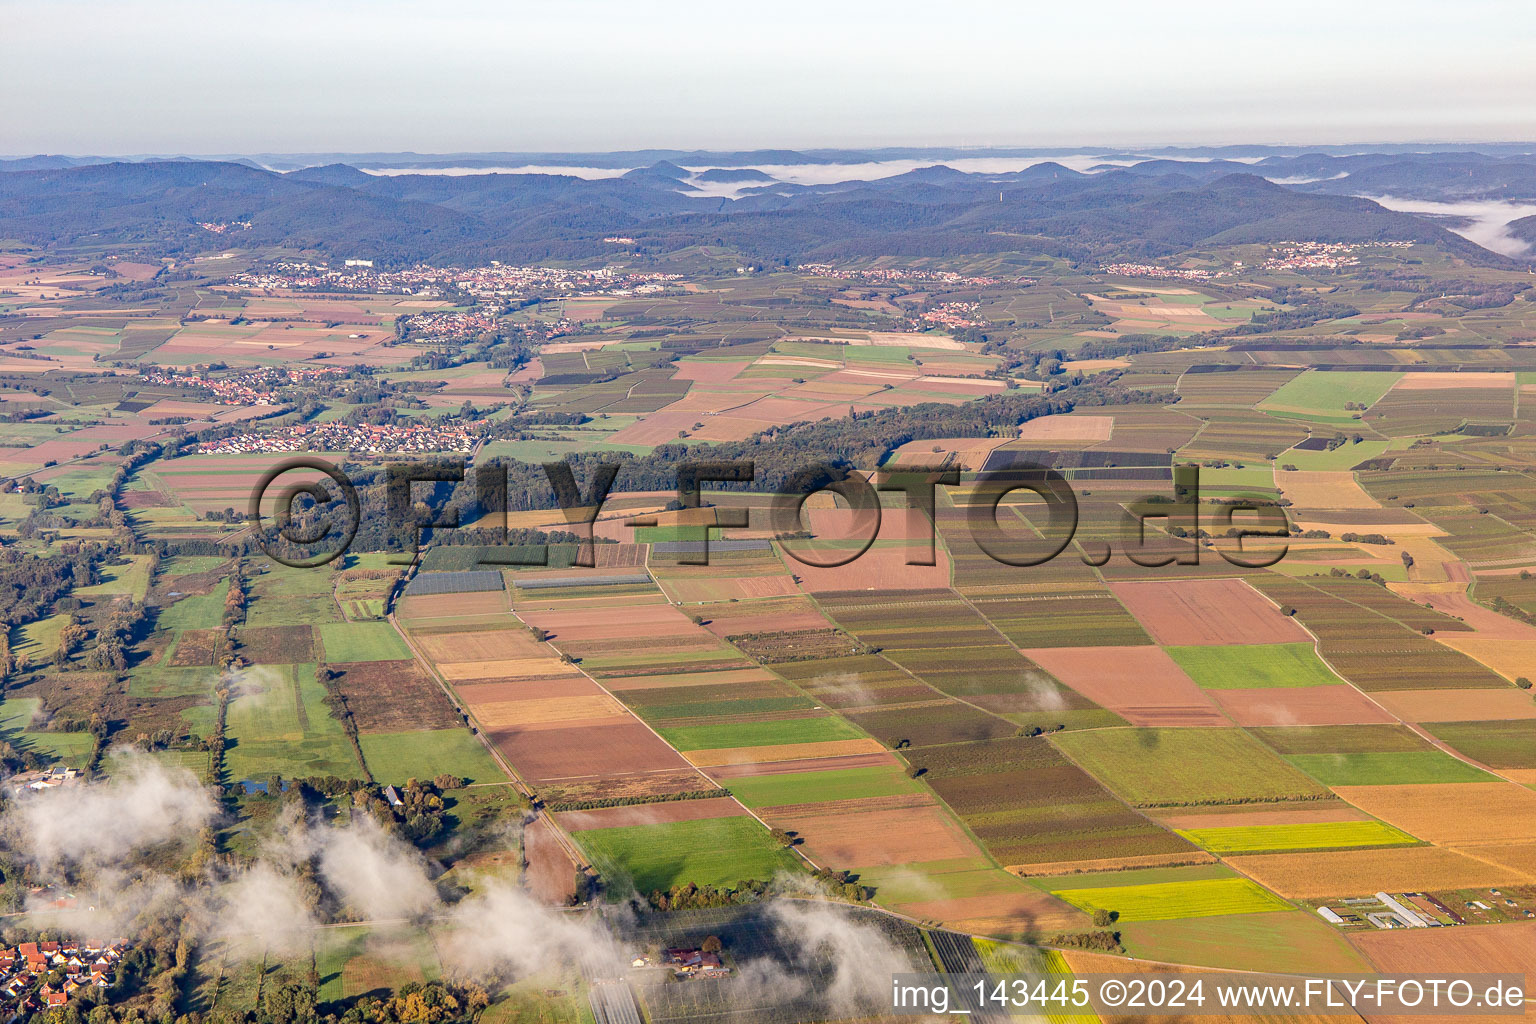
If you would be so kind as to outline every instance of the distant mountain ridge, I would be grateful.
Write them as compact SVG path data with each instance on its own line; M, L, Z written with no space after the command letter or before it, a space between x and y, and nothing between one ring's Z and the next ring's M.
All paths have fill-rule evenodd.
M176 160L114 163L0 172L0 216L7 236L36 244L75 244L109 240L154 244L170 252L224 249L234 240L199 227L204 222L249 222L239 244L288 246L394 261L452 262L590 257L609 252L604 236L632 236L642 251L665 252L700 244L729 245L766 260L893 254L911 256L1034 250L1079 259L1159 258L1206 242L1411 239L1433 243L1482 263L1508 262L1424 219L1390 211L1366 200L1271 184L1271 167L1231 168L1175 161L1087 175L1049 162L1006 174L970 174L939 164L872 181L850 180L824 185L766 185L733 200L684 195L683 165L659 160L637 173L593 179L551 174L369 174L346 164L332 164L281 174L235 162Z

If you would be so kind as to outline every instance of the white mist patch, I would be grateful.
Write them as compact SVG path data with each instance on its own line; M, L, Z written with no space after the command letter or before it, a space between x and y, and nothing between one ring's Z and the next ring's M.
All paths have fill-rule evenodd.
M325 883L349 909L366 920L392 920L416 917L432 909L437 903L436 890L428 878L425 863L415 850L386 833L369 818L359 817L346 829L329 829L311 834L318 853L319 871Z
M456 905L450 913L451 930L442 945L445 965L468 976L505 975L525 977L569 964L582 963L590 976L620 976L624 963L609 932L597 919L567 916L542 905L523 890L502 885L492 887Z
M1040 711L1059 711L1067 709L1068 704L1060 689L1052 684L1051 680L1043 674L1035 672L1026 672L1023 678L1027 693L1034 699Z
M1512 257L1525 255L1532 250L1532 245L1512 235L1508 229L1513 221L1536 215L1536 205L1494 200L1474 200L1445 202L1399 198L1384 194L1380 196L1363 196L1390 210L1415 214L1461 218L1468 222L1457 226L1446 225L1447 229L1489 250Z
M109 782L51 789L25 794L13 801L0 824L10 848L48 871L70 864L91 867L118 865L137 852L169 842L193 839L218 813L217 803L190 772L179 768L167 768L143 757L124 758L124 772Z
M244 959L259 958L268 951L307 947L319 925L297 879L267 863L258 863L227 881L215 886L205 902L203 932L209 937L223 941L234 956Z
M817 676L809 687L820 694L838 697L836 702L823 699L823 703L829 703L835 706L863 706L878 703L876 696L868 687L864 685L856 673L844 672Z

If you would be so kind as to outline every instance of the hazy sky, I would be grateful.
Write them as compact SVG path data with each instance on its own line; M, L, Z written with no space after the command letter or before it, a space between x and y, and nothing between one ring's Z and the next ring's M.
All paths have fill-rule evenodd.
M610 0L519 2L361 0L0 0L0 153L604 150L644 147L975 145L1536 140L1536 20L1522 0L1299 0L1281 5L1223 2L1052 2L768 0L712 4Z

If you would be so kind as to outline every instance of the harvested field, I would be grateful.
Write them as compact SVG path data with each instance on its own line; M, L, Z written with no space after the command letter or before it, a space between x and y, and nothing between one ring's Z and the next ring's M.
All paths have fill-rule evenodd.
M884 749L877 740L869 739L849 739L828 741L698 750L687 752L688 761L699 767L712 767L785 761L795 761L860 754L884 753Z
M553 661L557 658L549 648L537 642L524 630L485 630L483 631L438 633L412 637L417 647L432 661L455 663L488 660L545 658Z
M580 671L576 666L565 664L553 657L531 658L530 659L439 663L436 668L447 681L484 679L539 678L562 675L579 675Z
M1527 840L1536 835L1536 792L1510 782L1496 781L1453 785L1377 785L1336 787L1337 795L1366 812L1398 828L1431 842L1456 845L1505 840Z
M474 593L419 595L402 598L396 608L400 618L407 620L421 620L488 615L507 612L509 608L507 591L487 591Z
M624 719L628 718L624 706L608 695L599 693L591 695L524 699L496 702L484 702L473 705L474 714L486 730L491 731L517 726L529 727L564 722L588 721L596 724L611 718Z
M1311 726L1390 723L1397 720L1354 688L1345 684L1300 688L1226 689L1211 691L1212 696L1231 719L1243 727L1290 726Z
M1310 510L1367 509L1381 508L1381 504L1361 487L1352 471L1297 470L1287 471L1277 469L1274 478L1283 493L1297 508Z
M819 863L843 865L854 868L976 856L977 850L964 833L931 799L920 797L901 798L903 805L871 807L868 800L839 801L762 811L771 825L795 831L803 839L806 853Z
M684 604L711 602L742 601L797 595L798 591L790 577L785 574L765 574L739 577L694 578L679 576L665 578L662 585L674 600ZM806 605L807 614L815 615Z
M461 728L463 723L439 685L412 660L331 664L332 670L341 674L335 683L348 698L347 706L360 733L385 733L432 729Z
M1530 881L1524 873L1490 865L1456 851L1428 846L1372 850L1245 855L1226 858L1229 865L1291 900L1356 896L1380 891L1401 892L1482 887Z
M722 797L666 801L645 804L577 811L557 812L555 816L561 825L570 831L669 823L716 818L742 816L747 813L738 802L730 797Z
M1383 691L1376 692L1371 695L1400 719L1412 723L1476 720L1509 720L1536 719L1536 706L1528 693L1514 688L1482 689Z
M1227 726L1231 724L1212 704L1209 696L1186 675L1166 652L1156 647L1093 647L1030 649L1023 653L1068 686L1136 726Z
M1517 375L1510 372L1413 372L1403 374L1392 390L1397 391L1415 391L1472 388L1490 388L1513 389Z
M1172 582L1114 583L1110 588L1160 644L1171 646L1298 643L1312 640L1303 629L1239 578Z
M1020 425L1018 437L1023 440L1060 441L1081 441L1096 442L1109 440L1114 426L1114 417L1102 415L1070 415L1063 414L1037 417Z

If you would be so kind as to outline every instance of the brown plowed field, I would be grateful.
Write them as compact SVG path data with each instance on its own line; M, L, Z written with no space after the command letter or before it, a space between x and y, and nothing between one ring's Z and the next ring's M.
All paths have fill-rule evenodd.
M977 856L976 847L935 803L914 803L908 806L867 809L868 801L850 800L810 805L805 811L785 816L769 813L763 816L771 825L796 832L803 839L806 853L819 863L855 868Z
M1502 689L1478 689L1391 691L1375 692L1372 696L1405 722L1417 722L1516 720L1536 718L1536 705L1528 693L1514 688Z
M1168 654L1156 646L1029 649L1023 653L1072 689L1139 726L1231 726L1213 705L1208 695L1183 672Z
M584 676L575 675L566 677L522 679L510 681L464 683L453 688L461 700L469 705L534 699L579 697L602 694L603 690Z
M533 781L600 779L621 775L687 769L687 764L681 756L641 723L631 718L620 718L603 725L575 725L558 728L533 729L516 727L488 732L489 737L519 772Z
M1166 854L1137 855L1120 857L1008 865L1005 870L1023 877L1038 875L1050 876L1068 874L1195 864L1215 863L1217 858L1202 851L1192 850Z
M1408 391L1471 388L1513 388L1517 376L1511 372L1406 372L1391 390Z
M718 781L744 777L883 766L896 766L898 762L892 754L882 752L797 760L747 764L723 765L708 768L705 773Z
M1536 974L1536 921L1519 921L1500 925L1357 932L1350 939L1377 969L1385 973L1426 974L1462 972L1471 969L1482 971Z
M524 611L522 618L530 624L546 629L553 640L597 640L650 638L664 636L686 636L698 630L686 615L669 604L626 607L620 615L609 609Z
M883 752L885 748L875 739L851 739L737 748L724 748L689 752L688 758L695 766L706 767L782 761L798 761L844 755Z
M462 721L437 682L425 673L414 660L332 664L331 668L341 673L337 684L348 699L348 707L359 731L363 733L382 733L462 727Z
M1331 686L1218 690L1211 691L1213 697L1234 721L1246 727L1392 723L1398 720L1349 685L1340 684Z
M558 812L557 819L567 830L572 831L668 823L726 817L745 816L746 810L731 797L665 801L655 803L578 811Z
M1315 898L1348 897L1380 891L1397 892L1481 887L1530 881L1522 872L1496 867L1457 852L1436 847L1426 846L1391 849L1237 856L1225 858L1228 864L1286 898Z
M572 891L576 867L563 846L556 838L548 821L542 815L523 829L524 854L527 861L526 885L534 897L547 905L563 905Z
M1455 845L1504 840L1526 840L1536 837L1536 792L1510 782L1499 781L1487 783L1353 786L1334 787L1334 791L1348 802L1402 830L1427 841Z
M760 668L747 668L688 673L673 673L619 677L605 680L605 685L611 690L620 691L666 688L679 686L735 684L745 685L776 681L772 675Z
M240 630L241 655L254 664L283 664L308 662L315 659L313 629L307 625L294 626L248 627ZM183 633L183 643L187 634Z
M1111 583L1114 593L1160 644L1172 646L1194 645L1305 643L1311 639L1297 622L1285 615L1240 579L1217 579L1168 582Z
M919 918L942 921L954 928L994 935L1037 936L1050 933L1087 930L1089 922L1084 915L1067 904L1042 892L1016 892L901 904L902 912Z

